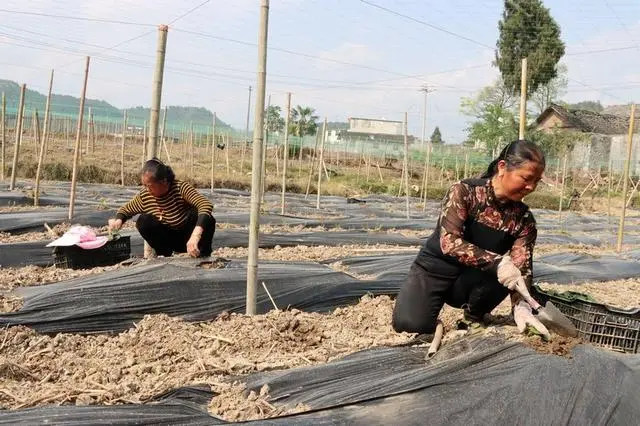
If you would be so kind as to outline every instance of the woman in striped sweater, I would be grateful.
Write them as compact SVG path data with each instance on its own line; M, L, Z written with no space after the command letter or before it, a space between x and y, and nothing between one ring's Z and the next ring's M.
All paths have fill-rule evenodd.
M171 168L155 158L144 163L141 175L143 189L131 200L117 211L116 218L108 220L110 230L119 230L125 221L139 213L136 223L136 227L144 239L155 251L157 255L170 256L175 252L188 254L193 257L207 257L211 255L216 222L212 214L213 204L190 184L176 179Z

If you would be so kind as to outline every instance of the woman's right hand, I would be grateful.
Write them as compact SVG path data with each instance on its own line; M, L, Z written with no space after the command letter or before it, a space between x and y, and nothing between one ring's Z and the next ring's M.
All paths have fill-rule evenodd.
M123 224L121 219L109 219L108 223L108 227L110 231L119 231L121 228Z
M497 277L499 282L510 290L515 290L517 285L519 281L523 279L521 272L513 263L510 256L504 256L498 265L497 270Z

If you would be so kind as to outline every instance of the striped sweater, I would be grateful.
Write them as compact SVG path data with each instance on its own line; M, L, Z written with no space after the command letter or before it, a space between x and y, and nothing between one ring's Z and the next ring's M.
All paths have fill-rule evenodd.
M197 209L198 215L197 225L203 226L206 216L212 216L213 204L201 194L189 183L183 181L175 180L169 190L164 196L156 198L148 192L146 188L142 189L135 197L117 211L116 217L124 222L135 215L144 213L151 214L163 223L174 229L178 229L182 228L187 218L189 211L193 209Z

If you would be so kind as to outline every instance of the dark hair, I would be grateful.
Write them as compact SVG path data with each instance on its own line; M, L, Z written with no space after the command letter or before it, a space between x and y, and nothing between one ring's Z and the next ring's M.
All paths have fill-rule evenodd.
M533 142L526 140L517 140L508 144L501 152L499 156L490 163L482 178L488 178L492 177L497 173L498 167L498 163L504 159L508 170L510 170L521 167L525 163L529 161L539 164L543 167L545 167L546 163L544 154L538 145Z
M141 173L143 175L146 173L150 173L152 178L155 182L159 182L165 180L171 185L175 180L175 175L171 167L165 164L157 158L152 158L144 163Z

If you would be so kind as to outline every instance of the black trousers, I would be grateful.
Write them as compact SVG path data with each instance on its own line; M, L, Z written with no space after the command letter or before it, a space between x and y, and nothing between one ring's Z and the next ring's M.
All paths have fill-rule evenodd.
M397 297L392 319L393 328L398 332L422 333L429 334L435 331L438 316L445 303L456 308L464 308L467 313L474 317L481 317L485 314L489 313L509 295L509 291L497 281L495 276L473 268L464 268L458 277L443 276L428 271L423 267L414 262L411 266L407 280L401 289Z
M157 255L161 255L166 257L171 256L173 252L182 253L187 252L187 243L197 223L198 215L195 209L189 212L188 217L184 225L181 229L174 229L162 223L151 214L141 214L136 221L136 227L143 238L155 251ZM203 232L198 245L200 252L200 257L207 257L211 255L212 251L212 242L215 231L216 220L212 216L208 216L203 226Z

